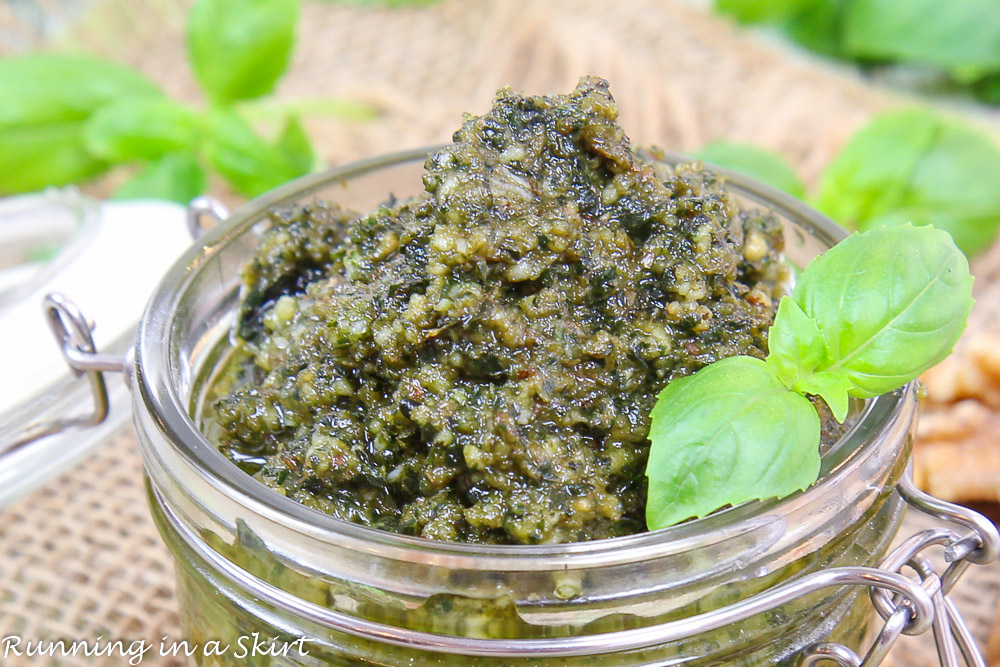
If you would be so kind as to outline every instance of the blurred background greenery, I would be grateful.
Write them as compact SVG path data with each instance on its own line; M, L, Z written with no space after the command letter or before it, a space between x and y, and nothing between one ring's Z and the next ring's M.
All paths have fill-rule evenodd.
M203 0L190 3L128 3L90 0L8 0L5 25L20 24L23 29L3 32L4 57L0 62L0 193L12 194L104 178L106 194L119 198L155 197L185 202L220 182L234 198L251 197L329 163L328 150L309 135L307 124L325 116L347 124L379 123L379 104L363 96L331 95L322 85L305 95L275 94L296 58L297 41L316 5L342 5L346 11L404 14L435 5L435 0ZM806 183L784 156L768 147L725 135L697 145L664 146L758 178L807 201L852 230L911 221L946 228L971 257L989 247L1000 225L1000 151L994 138L979 126L995 123L1000 92L1000 7L995 0L908 1L882 0L715 0L713 7L692 3L756 29L755 39L789 44L795 58L807 52L835 62L872 86L900 90L895 107L869 117ZM149 16L166 21L187 72L172 75L197 87L174 95L140 67L128 66ZM115 40L122 29L121 48L94 45L95 35Z

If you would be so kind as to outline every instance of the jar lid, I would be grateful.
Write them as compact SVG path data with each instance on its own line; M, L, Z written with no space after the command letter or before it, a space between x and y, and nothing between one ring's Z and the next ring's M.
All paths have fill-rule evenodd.
M160 277L191 242L186 226L185 208L175 203L156 200L97 202L70 188L0 200L0 368L4 369L0 379L0 508L77 462L126 421L130 412L126 386L118 381L107 385L111 410L105 422L87 429L68 428L37 439L30 434L46 432L46 426L93 409L88 379L70 371L49 328L42 302L52 293L68 294L97 325L91 332L98 350L122 355L131 346L144 305Z

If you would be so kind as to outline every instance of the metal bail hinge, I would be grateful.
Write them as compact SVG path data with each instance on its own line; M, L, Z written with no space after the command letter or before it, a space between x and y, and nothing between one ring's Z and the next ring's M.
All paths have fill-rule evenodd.
M202 223L203 216L207 215L214 218L215 222L220 222L229 216L229 210L223 203L212 197L203 195L194 199L188 204L186 213L187 227L192 239L198 239L206 229Z
M872 602L885 624L864 658L846 646L834 643L819 643L806 648L800 663L803 667L832 663L844 667L874 667L881 664L895 642L902 634L915 635L932 628L940 664L944 667L958 667L963 663L969 667L987 667L985 659L976 645L972 632L949 595L950 590L971 564L985 565L994 561L1000 552L1000 533L989 519L969 509L944 501L917 489L912 482L912 470L908 470L898 484L897 491L911 507L951 525L923 530L899 544L883 561L880 566L883 571L899 574L905 567L913 570L919 579L919 583L933 603L932 612L919 625L913 621L921 616L910 600L903 600L882 589L873 587L871 591ZM943 548L947 565L940 574L924 553L932 547Z
M131 384L133 351L131 347L124 357L98 353L92 336L93 324L86 318L73 300L61 293L50 293L44 299L43 306L47 322L60 347L63 356L75 376L86 375L90 383L93 400L93 409L90 414L52 422L46 435L66 428L99 424L107 417L109 406L104 372L123 372L127 386Z
M0 459L36 440L71 428L97 425L106 419L109 411L108 392L103 372L124 372L126 384L130 384L133 360L131 347L124 357L98 353L92 335L93 326L70 298L58 293L51 293L45 297L43 304L46 320L58 343L64 358L72 371L78 377L86 375L90 386L93 403L92 411L83 414L35 424L24 430L14 441L7 444L0 451Z
M59 345L62 355L75 376L86 376L91 390L92 408L89 413L28 425L15 436L13 440L0 445L0 459L37 440L70 428L93 426L104 422L110 410L108 392L104 372L123 372L126 385L130 387L134 368L134 351L131 347L124 356L111 355L98 352L92 336L93 324L84 315L72 299L60 293L49 293L43 301L45 318ZM187 227L193 239L197 239L204 230L203 219L207 216L218 222L228 217L228 208L212 197L202 196L191 201L187 208L186 217Z

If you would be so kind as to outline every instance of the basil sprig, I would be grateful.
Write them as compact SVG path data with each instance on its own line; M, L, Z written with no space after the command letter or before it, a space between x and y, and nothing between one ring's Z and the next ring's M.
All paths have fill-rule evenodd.
M743 356L725 358L665 387L651 413L650 452L646 472L649 482L646 516L649 529L661 528L751 500L786 496L815 482L820 470L818 414L806 395L820 395L840 422L846 417L850 398L869 398L898 389L947 356L959 338L972 307L972 279L966 257L946 232L927 226L905 225L856 233L816 259L802 272L792 295L782 299L769 336L769 355L765 361Z
M214 171L243 196L252 197L313 170L318 163L300 115L334 115L353 120L367 120L374 115L369 107L345 100L328 99L296 100L278 103L268 98L291 61L301 0L195 0L188 16L187 36L189 60L209 107L202 108L171 100L148 78L126 67L89 56L62 54L35 54L0 60L0 196L82 181L122 165L131 168L135 175L114 193L119 198L164 198L186 203L206 189L209 173ZM256 126L269 123L274 131L272 139L261 136Z

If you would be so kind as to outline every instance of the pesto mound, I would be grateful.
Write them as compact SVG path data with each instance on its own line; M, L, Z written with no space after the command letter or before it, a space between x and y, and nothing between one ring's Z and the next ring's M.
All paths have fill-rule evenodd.
M650 410L664 385L723 357L742 354L763 358L783 275L780 225L771 216L738 210L720 176L693 163L670 169L652 152L635 152L617 122L617 109L604 80L586 77L569 96L523 97L502 89L486 116L466 118L453 143L427 159L423 194L409 202L391 200L363 216L320 203L271 213L273 225L244 274L245 291L236 332L246 353L230 391L215 403L211 417L220 448L260 481L299 502L349 521L402 533L462 542L527 544L590 540L644 531L645 476Z

